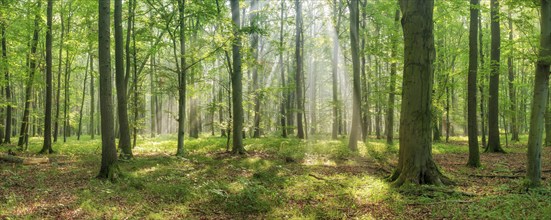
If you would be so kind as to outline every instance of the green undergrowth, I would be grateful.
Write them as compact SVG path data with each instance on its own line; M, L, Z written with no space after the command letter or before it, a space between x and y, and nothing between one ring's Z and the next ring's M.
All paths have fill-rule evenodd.
M99 169L101 140L83 136L80 141L70 137L67 143L54 143L56 154L50 155L51 164L28 166L0 163L0 219L22 219L48 218L57 219L192 219L215 218L220 219L341 219L346 218L369 219L408 219L431 218L478 219L541 219L551 215L551 189L548 183L541 189L527 192L522 186L522 181L486 183L471 183L467 176L471 173L483 172L489 167L477 169L463 168L442 171L460 183L453 186L437 187L404 186L398 189L392 188L386 179L395 165L399 144L388 145L382 140L371 139L361 144L358 152L348 151L346 139L325 140L320 137L313 137L309 140L274 138L245 139L246 156L236 156L226 153L226 139L219 137L203 137L196 139L185 139L185 157L175 157L176 145L176 136L162 136L155 138L140 137L134 151L136 158L118 163L124 176L115 183L94 179ZM466 138L455 138L449 143L435 143L432 150L435 155L467 154ZM30 153L39 151L42 139L32 138L28 148ZM496 166L494 172L508 172L507 167ZM520 151L520 146L505 148L510 152ZM0 147L3 152L9 147Z

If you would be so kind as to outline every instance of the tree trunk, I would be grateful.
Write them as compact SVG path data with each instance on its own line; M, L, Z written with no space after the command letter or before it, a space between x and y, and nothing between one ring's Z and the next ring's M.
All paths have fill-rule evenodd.
M77 136L77 140L80 140L80 138L82 130L82 123L83 111L86 93L86 86L88 74L89 59L87 59L87 63L85 71L85 77L83 82L82 99L79 112L79 120ZM90 54L89 55L90 57Z
M484 106L484 102L485 98L484 93L485 76L483 74L480 78L479 88L480 94L480 114L481 132L482 137L481 139L483 148L484 147L486 147L486 127L485 122L486 120ZM478 20L479 36L479 42L480 46L479 50L480 58L480 66L482 70L485 67L484 60L484 55L483 38L483 34L481 22L481 17L480 15Z
M155 90L156 68L156 52L153 52L152 57L150 61L150 75L149 73L150 79L150 131L150 137L153 138L156 136L156 111L157 95ZM151 44L152 49L153 48L153 44Z
M120 157L124 159L132 158L133 154L131 149L130 130L128 119L128 115L127 82L126 78L128 77L130 64L130 53L129 49L131 30L133 0L128 1L129 12L126 48L126 73L125 70L124 49L122 21L122 11L123 5L122 0L115 0L114 22L115 38L115 78L117 98L117 106L119 134L119 143L118 147L120 151Z
M94 65L93 59L93 55L90 55L90 94L91 98L90 105L90 129L89 131L92 141L95 137L95 132L96 134L95 127L95 123L94 119L95 111L95 91L94 78L94 74L93 63Z
M184 156L184 146L185 124L185 116L186 94L186 89L187 81L186 83L187 74L186 74L185 43L186 39L185 38L185 0L178 0L179 18L179 27L180 49L180 61L178 79L178 135L177 149L176 156Z
M110 45L110 0L100 0L99 3L98 39L99 47L99 56L100 90L100 110L102 122L101 125L102 149L101 168L97 177L101 179L108 179L112 180L116 178L118 170L117 163L117 154L115 142L113 111L112 85L111 68Z
M61 30L60 39L60 43L58 55L58 64L57 83L56 104L56 111L54 123L54 127L53 142L57 142L58 135L59 131L59 122L60 108L61 81L62 67L63 49L65 30L65 26L63 8L63 2L60 2L61 6L60 15Z
M138 120L139 114L139 103L138 80L138 70L137 65L136 38L135 31L136 33L135 24L135 9L137 4L134 0L132 4L132 8L128 10L132 16L132 24L131 28L132 32L132 45L133 71L132 79L133 77L133 112L134 120L132 125L133 133L133 141L131 146L128 151L131 153L133 147L136 147L137 141L137 137L138 129L140 125ZM148 57L142 62L144 66L147 61ZM127 64L130 61L128 60Z
M232 47L233 70L231 77L232 87L233 125L233 138L232 153L237 154L244 154L245 152L243 144L243 116L242 89L242 68L241 55L240 51L242 46L240 34L240 25L239 0L230 0L231 6L233 26L233 32L235 38Z
M332 135L332 139L337 139L339 132L339 113L340 103L338 99L338 92L339 88L338 79L338 70L339 62L338 58L339 50L339 37L338 39L341 18L340 14L341 0L333 0L333 19L335 24L335 28L334 32L332 36L333 45L332 58L332 98L333 112Z
M297 109L296 108L297 131L297 137L304 140L305 136L303 125L304 102L303 83L304 77L303 68L302 45L302 8L300 0L295 0L296 18L296 39L295 41L296 45L295 49L296 67L295 85L296 87L296 103Z
M47 0L47 19L46 42L46 94L44 120L44 139L43 146L40 153L53 153L52 144L52 136L51 134L52 128L51 124L52 120L52 16L53 0Z
M511 120L511 141L519 142L519 134L518 127L516 95L515 86L514 87L515 76L513 68L513 52L514 48L513 37L513 24L510 12L509 14L508 20L509 30L509 42L511 46L510 51L508 57L508 85L510 102Z
M26 86L25 97L24 102L25 102L24 106L24 110L21 123L19 139L17 147L18 146L22 148L25 143L26 139L28 135L29 125L30 105L32 101L31 97L34 78L35 73L37 68L37 50L39 38L40 26L40 22L41 18L40 14L36 14L34 22L34 30L31 45L31 50L29 56L29 73ZM40 10L42 0L38 0L38 9Z
M499 4L498 0L491 0L491 60L490 65L491 69L490 74L489 97L488 106L488 119L489 133L488 146L486 150L488 152L494 152L505 153L500 144L499 125L499 103L498 105L499 97L499 86L500 52L500 33L499 18L500 20L499 11Z
M478 34L478 26L479 0L471 0L470 16L469 49L469 61L468 84L468 122L469 153L469 157L467 165L473 167L480 167L480 161L478 139L477 119L476 108L477 94L476 96L477 87L478 55L478 44L477 40Z
M404 68L400 128L400 137L399 160L397 168L391 177L394 186L400 186L405 183L442 185L447 183L448 179L441 174L432 158L431 127L431 107L433 75L433 62L435 53L433 31L433 14L434 0L400 0L400 6L403 15L402 24L404 35Z
M543 124L543 119L547 104L548 98L548 90L550 65L549 56L551 56L551 2L548 0L541 0L541 13L540 28L541 28L539 57L536 66L536 74L534 82L534 89L530 122L530 128L528 142L528 151L527 178L529 182L529 185L533 187L541 185L541 164Z
M252 69L253 74L252 77L253 81L252 83L254 99L254 111L253 134L253 138L260 138L260 118L261 120L260 113L260 95L258 74L259 58L258 52L259 42L259 36L256 32L258 28L258 8L259 10L258 4L259 4L258 0L251 0L250 26L253 31L251 38L251 52L253 60Z
M12 113L11 92L10 81L9 66L9 62L7 62L8 57L7 56L7 47L6 30L5 32L6 25L4 22L0 22L1 33L2 61L4 73L5 81L5 95L7 104L6 107L5 129L5 133L3 143L7 144L11 143L12 121ZM6 2L2 1L2 5L5 6Z
M349 5L350 15L350 36L352 57L353 75L353 107L351 129L349 141L348 146L350 150L354 151L358 151L357 143L360 135L361 129L361 93L360 70L359 43L359 4L358 0L351 0Z
M395 14L394 23L395 28L393 33L391 42L392 46L391 51L391 56L393 60L391 64L390 71L389 94L388 99L387 120L386 124L387 140L386 139L387 144L392 145L394 136L394 111L396 87L397 60L397 45L399 29L400 19L400 10L396 10Z
M360 48L361 48L360 52L361 72L361 111L361 128L362 140L365 142L368 138L368 110L367 106L368 100L368 93L367 88L368 80L366 66L366 44L367 38L366 34L362 34L364 35L360 35L361 39ZM361 6L361 10L360 11L361 15L360 28L363 33L368 32L366 23L367 19L367 1L362 1L364 2L360 2Z
M295 126L294 119L295 119L294 115L296 111L295 93L295 89L289 88L287 90L287 107L286 105L287 111L287 133L290 134L294 133L294 124ZM288 53L287 56L287 64L288 62L287 69L288 74L287 81L287 85L292 85L294 82L295 76L291 70L290 53Z
M70 121L68 113L69 109L70 101L69 87L70 83L70 72L71 70L69 54L69 47L65 48L65 50L66 55L65 58L65 63L64 96L64 115L63 134L63 138L64 144L67 140L67 136L70 136ZM68 10L67 22L66 29L67 27L66 33L68 38L69 38L71 20L72 15L71 8L72 4L69 1Z
M551 105L548 104L546 109L545 116L545 135L546 133L545 141L545 145L543 146L551 146ZM551 97L548 90L548 103L550 103L550 100L549 100Z
M280 100L281 98L280 109L280 123L282 134L281 134L283 138L287 138L287 130L286 115L287 117L286 108L286 104L287 90L285 80L285 69L283 61L284 41L284 34L283 30L284 26L284 21L286 17L285 13L285 1L281 1L281 10L280 27L279 58L279 62L281 82L281 86L282 90Z

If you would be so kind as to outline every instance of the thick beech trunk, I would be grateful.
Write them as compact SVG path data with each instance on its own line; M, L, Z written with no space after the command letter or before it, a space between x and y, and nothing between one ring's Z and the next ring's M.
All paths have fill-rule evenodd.
M98 39L99 47L99 53L100 95L100 110L102 122L101 125L102 149L101 166L100 171L97 177L101 179L108 179L112 180L116 178L118 173L117 160L117 153L115 143L113 109L112 84L111 68L110 45L110 0L100 0L99 3Z
M400 0L400 7L403 14L402 23L404 34L404 69L400 129L400 137L399 160L397 168L391 177L394 186L400 186L406 183L443 185L449 180L441 174L432 158L431 123L431 108L433 73L433 62L435 54L433 31L433 14L434 0Z
M549 74L550 68L550 63L549 56L551 56L551 2L548 0L541 0L541 15L540 26L541 30L540 37L540 48L538 60L536 64L536 73L534 83L534 89L530 122L530 128L528 142L528 151L527 155L528 159L527 170L527 178L531 187L542 185L541 184L541 173L542 171L541 164L543 125L543 121L548 99Z

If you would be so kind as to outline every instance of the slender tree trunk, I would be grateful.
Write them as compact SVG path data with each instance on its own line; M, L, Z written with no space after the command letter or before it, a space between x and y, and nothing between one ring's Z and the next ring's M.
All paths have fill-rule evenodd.
M545 142L544 146L551 146L551 105L548 104L546 108L545 116L545 136ZM548 91L548 103L550 103L550 100L551 96L550 91Z
M156 111L157 95L155 89L156 84L155 80L156 76L156 52L153 52L152 57L150 61L150 75L149 73L150 79L150 129L150 133L152 139L156 136L156 115ZM151 46L153 49L153 44Z
M115 78L117 98L117 105L119 136L119 143L118 147L120 151L120 157L124 159L129 159L133 157L131 146L129 121L128 120L128 110L127 87L128 83L127 79L129 74L130 64L130 42L132 22L132 7L133 2L132 0L128 1L129 12L128 25L126 40L126 69L125 71L124 49L122 21L122 11L123 5L122 0L115 0L114 24L115 36Z
M400 138L399 159L397 168L391 177L394 186L400 186L406 183L443 185L449 180L441 174L432 158L431 125L431 108L433 73L433 62L435 54L433 31L433 0L400 0L400 6L403 15L402 24L404 35L404 68L400 128Z
M43 146L40 153L53 153L52 144L52 137L51 133L52 129L51 125L52 119L52 16L53 0L47 0L47 20L46 43L46 93L44 121L44 139Z
M56 104L56 110L54 123L54 127L53 142L57 142L58 135L59 131L59 122L60 108L61 81L62 67L63 53L62 55L63 49L65 30L65 26L63 8L63 4L60 13L61 32L60 37L60 43L58 55L58 64L57 83ZM64 2L60 2L61 5Z
M376 113L375 118L375 127L376 139L380 139L382 138L381 133L382 135L381 120L382 122L381 109L381 83L378 81L375 82L376 90L376 94L375 109ZM376 78L379 79L381 78L381 73L380 58L376 56ZM377 30L377 44L378 44L380 36L379 35L379 30Z
M487 152L498 152L503 153L504 151L501 147L500 143L499 126L499 103L498 105L499 97L499 80L500 58L500 29L499 22L500 24L499 8L499 4L498 0L491 0L491 62L490 64L491 68L490 77L488 109L489 112L488 117L489 135Z
M547 104L548 98L549 74L551 62L549 60L549 56L551 56L551 2L548 0L541 0L541 13L540 28L541 28L539 57L536 66L536 74L534 82L534 89L530 122L530 128L528 142L528 151L527 155L528 159L527 170L527 178L529 182L529 185L533 187L541 185L541 164L543 124L543 119Z
M241 55L240 51L242 46L240 33L240 25L239 0L230 0L231 6L233 26L233 32L235 37L232 48L233 69L231 77L232 86L232 95L233 117L233 138L232 153L237 154L244 154L245 152L243 144L243 119L242 86L242 76Z
M303 81L304 77L303 68L302 45L302 8L300 0L295 0L296 18L296 38L295 42L296 46L295 48L296 70L295 80L296 92L296 102L297 110L296 108L297 131L297 137L304 140L305 136L303 125L304 101L303 94Z
M66 55L65 58L65 77L64 82L65 80L64 87L64 117L63 134L63 138L64 144L67 140L67 136L70 136L70 121L68 113L70 102L69 86L70 84L70 72L71 70L69 52L69 47L66 47L65 50ZM67 28L66 33L68 40L71 29L70 30L71 19L72 15L71 14L72 3L70 1L68 7L68 12L66 28Z
M260 99L259 82L258 75L259 57L258 53L259 41L259 35L256 33L252 33L251 40L251 52L253 59L252 70L253 74L252 76L253 82L252 88L253 86L254 102L254 111L253 138L260 138L260 118L261 120L260 113ZM259 4L258 0L252 0L251 2L250 25L253 30L258 30L258 8L259 10L258 4Z
M79 114L79 120L77 136L77 140L80 140L80 138L82 130L82 123L83 111L86 94L86 86L88 75L88 68L90 59L87 59L87 63L88 62L86 66L85 75L83 83L82 97ZM90 56L92 55L87 55Z
M31 97L35 73L37 68L37 50L39 38L40 26L40 22L41 18L40 14L36 14L34 22L34 30L31 45L31 50L29 56L29 73L26 86L25 97L24 102L25 102L24 106L24 110L21 123L19 139L17 147L18 146L22 148L25 143L26 139L28 135L29 125L30 105L32 101ZM40 12L41 4L42 0L38 0L38 6L37 6Z
M4 22L0 21L1 36L2 58L4 74L5 83L5 90L6 104L7 102L6 108L5 129L5 133L3 143L7 144L11 143L12 121L12 105L10 81L9 66L9 62L7 62L8 57L7 56L7 47L6 30L6 25ZM5 1L2 1L2 5L5 6L6 5Z
M338 81L338 70L339 62L338 58L339 50L339 37L338 39L341 18L340 14L341 0L333 0L333 19L335 23L335 32L332 36L333 45L332 58L332 98L333 112L332 135L332 139L337 139L339 133L339 113L340 103L338 97L339 86Z
M394 136L394 112L395 98L396 88L395 90L396 83L397 63L396 58L397 60L397 47L398 35L400 20L400 10L396 10L395 14L394 23L395 28L392 36L391 43L391 56L393 60L391 64L390 71L389 93L388 98L387 120L386 124L387 140L386 139L387 144L392 145Z
M94 139L96 131L95 130L95 123L94 119L95 111L95 90L94 79L93 60L93 55L90 55L90 94L91 98L90 105L90 131L91 139Z
M290 134L294 133L294 124L295 126L294 119L295 119L294 115L296 111L296 104L295 100L296 98L295 93L295 89L289 88L288 87L287 94L287 107L286 105L287 111L287 133ZM293 85L295 77L295 76L291 70L290 53L288 53L287 56L287 64L288 62L287 69L288 74L287 81L287 85Z
M478 56L478 44L477 40L478 34L478 26L479 0L471 0L470 16L469 49L469 62L468 85L468 121L469 152L469 157L467 165L473 167L480 167L480 161L478 141L477 116L476 112L477 88Z
M486 119L485 115L484 102L485 98L484 93L485 78L486 78L482 73L482 77L480 77L479 89L480 93L480 114L481 132L482 137L481 139L483 148L484 147L486 147L486 128L485 123ZM478 20L479 40L479 46L480 62L480 66L482 70L485 66L484 57L483 34L481 22L481 17L480 15Z
M284 13L285 11L285 1L281 1L281 16L280 21L279 50L279 62L281 82L281 86L282 90L280 100L281 98L280 109L280 123L282 135L283 138L287 138L288 134L287 135L287 130L286 115L287 117L286 108L286 104L287 90L285 80L285 69L283 61L284 41L284 21L286 17Z
M117 154L115 142L113 111L112 85L111 68L110 45L110 0L100 0L99 3L98 41L99 45L99 55L100 91L100 106L102 122L101 124L102 150L101 168L97 177L101 179L107 179L111 180L116 179L118 170L117 163Z
M138 83L138 79L137 56L136 48L135 21L135 9L137 4L135 0L134 0L131 8L132 12L132 28L131 26L132 32L132 53L133 63L132 61L133 69L133 108L134 119L132 129L133 127L133 140L132 147L136 147L137 141L137 137L138 129L140 125L138 120L139 116L139 98ZM144 60L144 66L147 61L148 60Z
M186 77L187 79L186 73L185 42L186 41L185 34L185 0L178 0L179 18L179 27L180 49L180 64L178 78L178 136L177 149L176 156L184 156L184 146L185 124L185 116L186 94L186 84L187 86Z
M351 0L349 5L350 15L350 30L351 52L353 71L353 97L352 102L353 102L351 130L350 135L348 146L350 150L354 151L358 151L357 143L360 135L361 129L360 125L361 121L361 93L360 70L359 43L359 4L358 0Z
M360 12L362 17L360 21L360 29L363 34L360 34L361 41L360 45L361 49L360 51L361 69L361 113L361 124L362 138L364 142L368 140L368 109L367 105L368 101L368 93L367 88L368 80L366 66L366 52L367 28L366 24L367 16L367 1L362 1L364 2L360 2L361 6Z
M514 87L515 76L513 68L513 53L514 49L513 36L513 24L510 12L509 13L508 21L509 29L509 42L511 45L510 52L508 56L508 85L510 102L511 120L511 136L512 134L511 140L518 142L519 140L518 124L517 113L517 107L515 85Z

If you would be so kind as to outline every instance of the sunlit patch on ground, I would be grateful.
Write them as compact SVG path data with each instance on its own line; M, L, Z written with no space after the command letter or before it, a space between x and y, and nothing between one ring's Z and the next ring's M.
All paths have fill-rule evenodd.
M526 158L522 144L515 144L505 148L508 154L481 154L482 168L476 169L465 167L467 156L467 146L464 139L454 137L449 143L442 142L434 144L434 159L444 174L452 178L457 185L441 188L407 188L398 190L390 187L386 179L397 164L398 143L389 147L384 140L371 139L365 144L359 142L359 152L352 152L346 147L347 140L300 140L275 138L245 139L247 156L236 156L225 152L226 138L200 138L186 141L186 155L181 158L174 157L176 142L174 136L140 139L134 151L135 159L121 162L120 167L126 175L115 184L94 179L99 167L99 151L101 141L84 136L80 142L70 138L66 144L58 143L53 146L59 153L50 156L51 163L33 166L26 166L0 163L0 219L38 219L42 218L65 219L315 219L390 219L457 218L462 219L531 218L540 219L551 214L551 204L547 201L551 191L548 181L551 177L551 172L543 172L545 187L538 191L527 193L522 186ZM41 140L33 138L29 146L29 152L21 155L30 157L41 147ZM543 156L543 170L551 169L551 148L544 148Z

